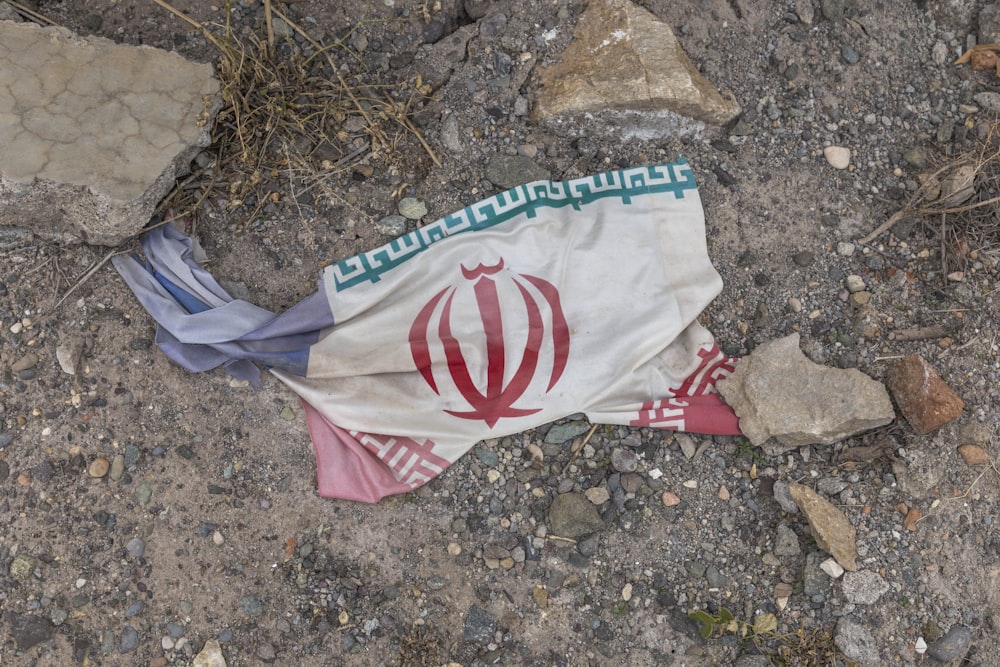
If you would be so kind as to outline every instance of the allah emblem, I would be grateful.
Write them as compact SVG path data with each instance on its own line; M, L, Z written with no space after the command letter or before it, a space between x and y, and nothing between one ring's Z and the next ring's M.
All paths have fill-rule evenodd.
M417 369L432 390L440 396L438 380L449 381L468 404L470 410L445 410L448 414L464 419L485 421L491 429L500 419L522 417L540 412L542 408L514 407L535 379L543 352L551 352L552 364L548 370L547 394L557 384L566 367L570 341L569 329L561 307L558 290L550 282L535 276L505 271L502 257L494 266L480 264L471 270L461 265L461 272L466 282L446 287L439 292L422 308L411 326L409 337L411 353ZM456 295L462 296L470 283L483 331L473 341L459 341L460 332L453 332L452 310ZM467 361L467 354L472 358L484 358L487 362L485 386L474 378ZM519 331L519 337L524 337L523 349L509 349L507 343L511 331ZM443 363L432 367L432 345L443 352L447 373L443 369ZM505 308L501 316L501 295L509 297L512 291L518 296L503 299L504 303L516 303L516 309ZM515 369L508 377L508 364Z

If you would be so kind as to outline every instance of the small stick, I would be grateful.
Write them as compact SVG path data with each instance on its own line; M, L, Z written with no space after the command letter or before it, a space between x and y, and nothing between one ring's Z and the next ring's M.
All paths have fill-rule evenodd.
M51 313L58 309L61 305L74 291L88 280L112 257L119 254L124 254L129 251L122 251L112 250L100 260L79 279L77 281L47 313Z
M565 474L570 466L597 429L598 424L594 424L582 440L571 448L571 456L565 465L561 474Z
M546 538L555 540L568 542L573 544L577 544L577 540L570 538L550 534L545 536Z
M890 332L889 336L890 340L899 341L912 341L943 337L948 335L949 331L946 327L939 325L934 325L923 327L917 327Z
M58 26L58 24L50 19L34 11L20 3L14 0L7 0L10 5L17 11L37 21L46 23L52 26Z
M272 13L271 0L263 0L266 28L268 40L268 52L269 56L273 57L275 52L275 38L272 23Z

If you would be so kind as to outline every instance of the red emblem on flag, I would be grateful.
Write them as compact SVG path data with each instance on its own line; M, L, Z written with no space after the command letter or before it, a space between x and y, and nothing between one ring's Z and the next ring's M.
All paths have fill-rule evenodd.
M514 403L526 392L539 369L540 353L545 345L551 345L553 360L545 393L553 388L565 370L569 351L570 335L556 286L535 276L505 272L503 258L493 266L479 265L472 270L461 266L462 277L471 282L485 340L486 375L484 388L472 376L462 347L470 345L459 340L452 329L452 309L456 294L468 285L449 286L437 293L421 310L411 326L409 339L412 357L423 378L435 393L440 394L432 363L431 345L429 338L432 322L437 317L437 341L440 345L447 363L448 377L472 410L445 410L449 414L463 419L484 420L491 429L501 418L520 417L540 412L541 408L514 407ZM518 359L508 359L504 322L501 313L501 290L516 290L523 308L516 311L524 319L512 325L526 332L526 338ZM505 382L508 363L517 363L516 369ZM548 316L542 311L547 305Z

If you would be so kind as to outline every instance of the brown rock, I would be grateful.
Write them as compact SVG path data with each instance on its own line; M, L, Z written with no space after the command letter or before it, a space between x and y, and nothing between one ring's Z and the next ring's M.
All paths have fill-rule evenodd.
M534 110L536 120L547 121L594 114L613 127L634 123L643 124L642 132L681 133L699 128L701 123L724 124L739 115L740 107L733 99L724 98L688 59L670 26L648 11L628 0L591 0L576 25L573 41L562 54L560 63L540 70L542 86Z
M789 483L789 491L793 500L806 517L818 546L835 558L838 563L846 570L857 571L856 530L844 514L831 503L819 494L808 487L795 483Z
M922 516L922 514L920 510L916 508L910 508L904 517L903 521L903 525L907 530L914 531L916 530L916 524Z
M964 409L964 402L941 378L935 370L920 355L911 355L896 363L889 371L886 378L887 384L901 412L919 434L925 434L959 417Z
M985 449L977 445L969 444L965 444L958 447L958 452L967 465L981 465L990 463L990 459L989 455Z
M91 477L98 478L102 478L108 473L110 466L109 462L104 458L100 457L92 461L88 468L88 473Z

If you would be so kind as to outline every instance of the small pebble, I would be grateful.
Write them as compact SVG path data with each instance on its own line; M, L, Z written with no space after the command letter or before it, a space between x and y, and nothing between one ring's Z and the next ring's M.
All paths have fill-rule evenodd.
M93 460L88 467L88 473L91 477L98 478L103 478L108 473L110 466L109 462L104 457L100 457Z
M841 170L845 169L849 166L851 157L851 149L839 146L829 146L824 149L824 156L829 164L836 169Z
M412 197L407 197L400 200L398 204L398 210L401 215L410 220L418 220L427 215L428 211L426 204L422 201Z

